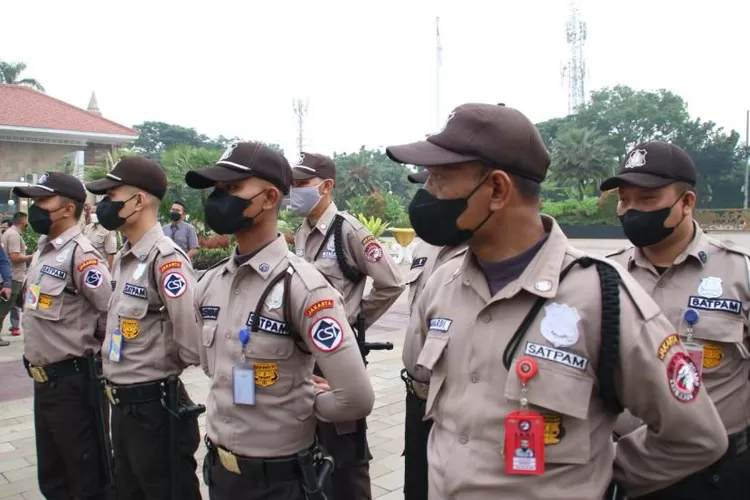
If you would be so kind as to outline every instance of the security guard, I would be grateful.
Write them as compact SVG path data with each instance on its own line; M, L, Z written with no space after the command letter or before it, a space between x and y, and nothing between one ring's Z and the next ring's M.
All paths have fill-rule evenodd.
M28 220L33 230L42 235L26 276L22 296L24 308L22 323L24 334L24 365L34 381L34 415L40 492L47 498L103 499L109 482L111 461L106 408L97 378L100 362L98 358L103 336L107 307L111 294L109 286L110 274L100 255L82 234L78 222L87 196L82 183L74 177L63 173L44 173L35 186L13 188L16 196L35 199L29 210Z
M277 218L283 195L289 192L292 173L286 158L259 142L240 142L229 147L215 166L189 172L184 180L195 189L215 188L205 203L205 222L218 234L234 234L238 247L230 258L216 265L200 278L197 303L202 317L202 364L211 381L206 422L208 451L203 469L212 500L247 499L320 500L317 482L326 474L315 443L315 427L318 420L333 421L362 419L372 410L374 394L338 293L313 266L289 253L283 236L278 235ZM314 361L325 371L331 387L315 386L311 379Z
M163 232L157 220L158 206L166 191L167 183L164 171L153 161L140 157L124 157L104 178L87 184L87 190L96 195L107 194L98 204L96 213L99 223L108 230L120 230L127 238L127 242L118 253L113 264L113 295L109 310L103 353L103 373L106 379L106 393L112 405L112 433L117 481L118 500L179 498L189 500L200 498L194 455L199 443L197 415L184 409L194 407L178 377L186 366L199 364L198 346L200 334L194 302L196 283L190 261Z
M415 233L429 244L455 246L468 241L469 249L456 267L447 264L436 270L419 298L409 326L411 343L405 346L403 361L411 376L430 384L425 416L435 421L428 440L429 490L431 499L459 498L463 500L498 498L601 500L609 484L614 459L616 476L635 496L656 490L715 461L727 448L727 439L714 405L700 387L697 368L680 342L667 343L674 330L644 290L619 266L572 248L554 219L539 214L539 191L551 159L535 126L521 112L503 105L467 104L455 108L442 130L421 142L386 148L390 158L403 163L426 166L430 173L424 189L417 192L408 209ZM612 445L611 433L622 405L649 425Z
M337 169L332 159L323 155L303 152L297 165L293 167L293 185L290 196L293 211L306 218L295 234L295 254L312 263L343 296L348 322L360 329L368 329L398 299L405 287L403 275L389 254L359 220L345 211L339 211L332 199ZM337 424L321 423L318 430L322 445L336 458L337 469L333 477L337 500L371 500L369 462L372 457L366 443L365 422L346 422ZM372 280L372 287L367 296L363 296L368 275ZM365 332L356 331L361 343ZM357 319L361 313L365 321ZM366 355L366 346L361 346Z
M650 141L636 146L626 157L618 174L602 183L601 190L618 189L619 196L618 213L626 235L633 245L612 255L613 259L623 265L657 302L677 331L669 340L674 343L679 336L696 364L703 383L718 411L728 435L729 449L717 462L663 490L636 498L651 500L677 498L688 500L710 498L716 500L750 498L750 453L747 449L750 420L750 343L746 318L750 309L750 250L708 237L692 218L696 204L696 169L690 156L677 146L661 141ZM640 424L640 420L625 416L618 420L617 433L627 434Z
M85 225L84 232L85 237L90 240L94 246L106 260L106 261L111 270L115 255L117 252L117 235L116 231L108 230L99 223L96 213L88 215L90 222Z

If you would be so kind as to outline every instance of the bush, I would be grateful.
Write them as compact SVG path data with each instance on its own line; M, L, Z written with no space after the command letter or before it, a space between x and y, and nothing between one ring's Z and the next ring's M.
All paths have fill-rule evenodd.
M230 255L232 248L200 248L198 253L193 260L193 267L197 270L204 270L209 268Z
M549 215L555 218L560 225L619 225L619 220L616 213L617 197L609 192L604 194L601 198L589 197L581 201L572 199L568 199L563 201L553 201L545 200L542 204L542 213Z
M37 249L38 244L39 234L35 233L30 227L22 233L22 237L26 245L26 250L27 254L34 253Z

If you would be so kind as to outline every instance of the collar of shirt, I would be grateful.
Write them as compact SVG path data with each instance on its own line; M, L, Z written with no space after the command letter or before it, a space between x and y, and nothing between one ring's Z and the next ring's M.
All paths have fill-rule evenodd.
M230 258L224 265L222 273L235 273L239 268L247 266L251 268L265 280L271 275L275 269L287 256L289 251L284 237L280 234L277 238L256 253L245 262L238 267L235 258Z
M123 245L122 257L124 257L131 254L139 260L145 260L150 250L163 235L163 231L158 223L155 223L143 236L136 244L131 246L129 241Z
M707 236L700 227L697 222L693 221L694 227L694 232L693 239L683 252L676 257L672 265L675 266L680 265L690 257L702 267L705 265L700 256L701 253L706 254L710 249L710 243ZM656 270L652 264L648 261L641 248L634 248L633 256L628 261L628 269L632 269L633 264L643 268Z
M313 229L317 229L321 233L325 235L330 227L338 211L337 207L333 201L331 202L319 219Z
M51 240L50 240L48 236L42 236L40 239L39 247L46 249L47 244L51 244L55 250L58 250L72 239L82 233L80 226L76 224L64 232L60 235Z

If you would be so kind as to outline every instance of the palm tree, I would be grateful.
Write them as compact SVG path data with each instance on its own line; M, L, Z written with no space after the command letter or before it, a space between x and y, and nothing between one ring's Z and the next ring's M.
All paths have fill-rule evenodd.
M552 144L552 160L548 180L562 186L573 186L579 197L582 201L586 193L587 186L596 185L613 174L616 163L616 156L608 145L605 137L591 129L570 127L560 131Z
M45 92L45 90L39 82L32 78L20 78L21 73L27 68L26 64L22 62L8 62L0 60L0 83L32 87L38 91Z

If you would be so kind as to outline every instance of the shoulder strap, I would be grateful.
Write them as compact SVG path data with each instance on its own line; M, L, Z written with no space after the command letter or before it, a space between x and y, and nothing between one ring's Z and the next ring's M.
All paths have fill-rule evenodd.
M581 257L572 262L561 272L559 281L562 281L574 265L578 264L585 268L595 264L599 276L602 301L601 316L601 340L599 354L599 363L596 371L600 395L606 408L617 415L623 411L623 407L617 396L615 381L615 373L619 361L620 327L620 297L619 292L620 280L618 272L610 265L602 261L595 260L589 257ZM509 342L503 354L503 363L506 369L510 370L513 359L522 339L547 299L540 296L534 304Z
M291 320L292 316L291 311L291 300L289 291L291 287L291 279L295 271L291 265L288 265L286 269L271 280L260 296L254 312L250 330L253 334L258 331L261 312L263 305L271 291L278 283L283 281L283 294L282 305L283 311L282 313L284 321L287 325L290 336L300 350L306 354L310 354L304 343L298 330L294 326Z

